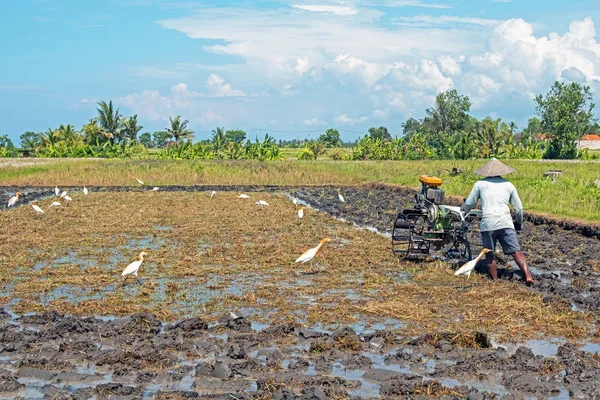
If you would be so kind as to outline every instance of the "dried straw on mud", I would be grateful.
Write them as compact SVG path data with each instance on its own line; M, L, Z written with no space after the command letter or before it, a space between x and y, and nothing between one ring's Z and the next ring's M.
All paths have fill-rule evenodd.
M253 193L249 200L237 199L234 192L220 193L213 199L206 193L143 192L139 193L93 193L87 197L75 192L72 204L35 216L30 206L0 212L0 268L1 302L19 312L54 309L76 315L124 315L144 311L155 312L160 319L173 320L196 315L212 320L227 310L246 310L256 320L304 323L345 324L359 321L376 322L392 317L402 322L396 327L399 333L418 334L442 330L463 331L481 330L511 338L534 337L540 335L579 338L587 335L592 316L587 313L576 313L560 302L544 302L541 297L518 284L489 281L482 277L454 277L448 267L440 263L420 264L400 263L392 257L388 239L333 219L327 215L308 210L302 223L298 223L294 206L284 194ZM142 250L151 253L140 269L141 287L131 282L123 288L120 273ZM333 238L310 265L296 265L293 260L324 237ZM263 208L253 203L261 198L271 205ZM45 209L54 199L38 202Z

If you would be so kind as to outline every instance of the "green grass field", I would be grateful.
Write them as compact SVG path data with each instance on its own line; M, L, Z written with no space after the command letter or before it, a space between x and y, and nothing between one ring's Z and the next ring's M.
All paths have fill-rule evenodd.
M320 185L337 185L342 186L378 182L419 188L418 175L423 174L437 175L445 181L443 187L448 195L467 196L473 184L478 178L472 171L483 164L484 160L458 161L333 161L329 160L301 161L290 159L272 162L214 160L210 161L162 160L81 160L65 159L43 164L32 160L20 160L14 163L4 164L0 169L0 185L28 186L125 185L136 185L135 176L152 186L177 185ZM594 182L600 178L600 163L588 162L548 162L507 160L507 164L516 168L517 172L507 177L516 185L526 210L593 221L600 221L600 189ZM562 169L562 176L554 182L542 175L549 169ZM453 167L460 167L464 172L456 176L449 175ZM22 166L13 164L28 163Z

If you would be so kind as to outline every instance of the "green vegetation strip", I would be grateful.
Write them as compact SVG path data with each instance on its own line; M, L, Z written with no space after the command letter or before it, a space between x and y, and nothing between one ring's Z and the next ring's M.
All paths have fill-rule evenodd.
M445 181L443 187L448 195L467 196L478 177L472 172L486 161L326 161L308 162L291 160L271 162L213 160L209 161L187 160L61 160L51 164L18 166L13 163L3 166L0 170L0 185L25 186L39 186L113 185L122 186L136 185L135 177L140 178L151 187L169 185L237 185L241 184L306 186L315 185L355 185L365 183L380 182L418 188L418 175L423 174L437 175ZM591 162L551 162L506 160L507 164L516 168L517 172L508 177L517 187L526 210L592 221L600 221L600 164ZM544 177L544 173L551 169L562 170L562 175L554 180ZM453 176L450 171L456 166L464 172Z

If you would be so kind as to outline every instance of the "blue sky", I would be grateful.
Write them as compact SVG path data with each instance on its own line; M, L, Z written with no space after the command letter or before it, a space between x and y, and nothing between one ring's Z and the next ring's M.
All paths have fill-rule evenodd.
M565 1L437 0L286 0L261 1L109 0L102 1L50 0L19 0L2 6L3 23L0 27L0 134L7 134L16 142L24 130L42 131L69 123L79 127L95 115L95 101L111 99L124 115L136 114L147 132L167 127L169 116L182 115L201 139L209 136L211 130L220 125L228 129L245 129L251 137L268 131L277 138L316 137L329 126L339 129L344 139L351 140L363 134L369 126L387 126L392 133L401 133L401 123L408 117L422 118L438 92L454 87L473 100L472 114L480 118L488 115L516 121L522 128L534 112L533 95L547 92L555 79L576 80L596 88L600 77L600 45L596 38L595 23L600 23L600 3L596 0Z

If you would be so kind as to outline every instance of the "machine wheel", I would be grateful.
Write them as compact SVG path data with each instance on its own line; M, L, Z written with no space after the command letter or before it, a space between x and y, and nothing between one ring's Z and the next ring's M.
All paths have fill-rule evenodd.
M397 256L400 261L405 260L415 260L424 259L429 253L430 242L423 239L423 231L427 229L427 215L423 214L400 214L395 221L392 236L392 247L393 253Z
M454 243L452 247L446 252L444 256L452 262L460 266L472 259L472 255L469 242L463 238L458 238Z
M412 228L411 224L406 215L399 214L394 224L392 235L392 251L398 258L400 260L406 259L408 255L408 250L410 246L410 233Z

